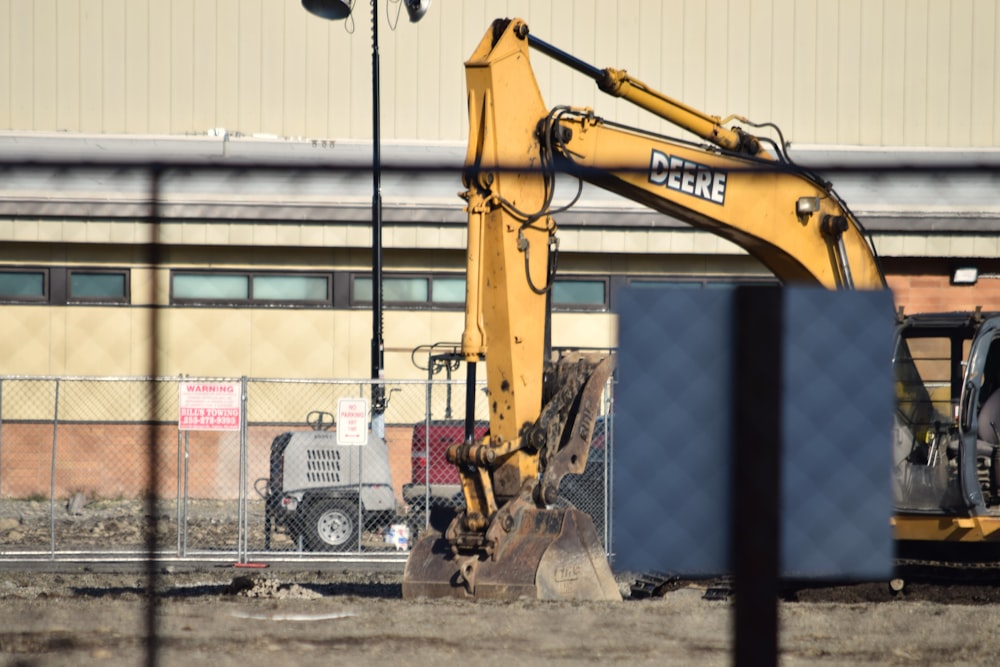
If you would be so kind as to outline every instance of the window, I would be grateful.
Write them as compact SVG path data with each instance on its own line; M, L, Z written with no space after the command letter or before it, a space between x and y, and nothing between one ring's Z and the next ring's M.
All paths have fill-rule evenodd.
M750 276L689 277L685 276L630 276L622 274L599 275L569 275L557 277L552 287L552 311L584 311L607 312L612 309L615 291L625 286L646 287L669 287L699 289L730 288L739 284L775 284L774 278ZM463 274L414 274L385 273L383 277L382 301L385 307L410 308L461 309L465 304L466 280ZM347 299L348 288L350 308L369 308L372 302L372 279L369 272L350 273L340 298Z
M552 288L552 306L554 310L607 309L607 281L603 279L574 279L556 279Z
M306 275L253 275L252 280L252 295L254 301L293 302L304 302L325 303L329 301L329 289L330 281L328 276Z
M629 282L629 286L639 288L670 288L693 289L699 289L707 286L703 281L698 281L690 280L686 281L676 280L634 280Z
M628 278L628 286L642 288L660 288L664 287L675 288L706 288L710 289L727 288L732 288L739 285L760 285L777 284L777 279L765 277L758 278L726 277L719 277L701 278L697 277L687 278L644 278Z
M429 299L429 281L424 278L390 278L383 279L383 301L406 303L426 303Z
M459 308L465 305L465 276L453 276L415 275L411 276L391 275L382 275L382 300L384 305L407 307L426 306L449 308ZM358 274L353 276L351 302L356 307L367 306L372 303L372 280L370 275Z
M0 271L0 300L22 302L48 302L48 272L44 269L5 269Z
M948 423L952 418L954 406L958 404L962 388L962 359L968 359L971 339L918 331L904 330L895 350L893 367L897 396L897 414L915 433L932 432L935 422Z
M172 278L172 296L174 300L183 301L245 301L249 299L249 276L243 275L209 274L205 273L175 273Z
M130 270L123 268L110 269L52 266L36 268L0 268L0 301L11 303L31 303L52 305L95 304L130 304Z
M98 271L75 269L69 271L67 301L75 303L129 303L129 298L128 270Z
M466 295L466 280L464 275L414 275L384 274L382 298L384 307L427 307L445 309L460 309L464 307ZM553 287L553 310L607 310L608 279L602 278L570 278L557 280ZM355 307L369 307L372 302L372 280L370 274L358 274L351 276L351 305Z
M466 293L466 281L465 277L434 277L432 284L432 302L443 304L457 304L464 307Z
M280 305L331 305L331 274L224 272L208 272L174 271L171 277L171 302L181 304Z
M383 275L382 284L382 297L383 303L403 304L426 304L429 300L429 279L425 277L393 277ZM354 302L371 303L373 299L372 278L363 276L355 276L354 281Z

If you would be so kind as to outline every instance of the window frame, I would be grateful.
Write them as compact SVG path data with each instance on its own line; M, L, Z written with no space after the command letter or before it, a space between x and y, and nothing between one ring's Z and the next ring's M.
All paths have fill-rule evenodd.
M294 272L284 271L255 271L250 274L249 290L251 304L257 306L273 307L280 306L303 307L333 307L333 272L298 271ZM261 277L317 278L323 279L325 283L325 297L321 299L262 299L255 296L255 280Z
M590 303L557 304L553 297L551 308L553 312L607 312L610 308L611 277L607 275L570 274L561 277L557 276L553 284L552 289L559 283L599 283L603 285L603 300L602 304Z
M194 306L204 305L209 306L227 305L232 306L249 306L253 304L248 297L251 293L249 271L212 270L192 269L171 269L169 275L169 305ZM175 278L180 275L189 276L215 277L228 276L244 276L247 280L247 299L223 298L219 299L200 297L179 297L175 295Z
M650 287L667 286L679 286L704 289L705 288L732 287L743 285L775 285L781 283L776 277L760 276L736 276L724 275L690 276L666 275L660 276L642 275L630 276L626 276L625 284L630 287L645 284Z
M434 297L434 280L462 278L463 282L466 278L465 273L451 272L389 272L382 275L383 281L390 279L414 279L427 280L427 299L423 301L399 301L386 299L383 293L383 309L398 310L414 310L418 309L439 310L463 310L465 306L465 296L459 301L436 301ZM357 299L355 286L358 280L372 281L371 272L350 272L348 280L349 306L353 309L370 309L373 304L372 299Z
M51 267L29 266L5 266L0 268L0 273L9 274L40 274L42 277L42 295L38 297L28 296L6 295L0 295L0 303L9 304L49 304L52 298L52 284Z
M169 275L169 302L171 306L203 306L207 307L230 306L249 308L332 308L334 303L334 271L297 271L221 269L217 270L195 269L171 269ZM178 297L175 293L175 277L180 275L189 276L234 276L247 278L247 298ZM324 299L259 299L254 296L254 280L259 277L322 278L326 284L326 295Z
M131 303L131 271L127 268L70 267L66 269L65 286L65 300L68 305L98 305L102 304L115 305L127 305ZM101 296L72 296L72 281L74 274L83 275L121 275L124 280L122 296L117 297Z

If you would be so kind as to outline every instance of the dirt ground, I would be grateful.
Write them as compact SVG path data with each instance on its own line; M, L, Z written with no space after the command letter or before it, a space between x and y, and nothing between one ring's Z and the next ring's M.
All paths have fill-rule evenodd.
M147 575L142 564L0 563L0 665L149 665L148 611L155 610L156 664L234 666L287 664L304 665L519 665L640 664L731 665L731 600L706 601L704 583L684 582L663 597L610 603L411 601L401 599L401 564L327 564L306 569L283 563L255 572L224 565L182 563L157 566L157 597L146 596ZM896 596L882 583L843 587L810 587L788 592L781 606L781 665L996 665L995 638L1000 619L995 586L911 584ZM627 590L629 577L622 575L620 584Z
M195 562L183 559L165 560L149 570L143 560L109 562L110 550L143 545L143 508L94 503L81 512L59 512L55 525L60 549L96 550L98 560L72 562L68 550L54 561L18 552L48 544L48 503L0 503L0 615L0 666L153 665L271 666L276 665L499 665L508 666L614 664L728 665L732 663L731 596L709 601L704 594L721 582L685 581L671 583L665 597L628 598L635 574L618 575L625 600L616 603L482 602L401 599L402 553L395 562L297 561L286 552L275 552L266 569L234 568L232 562ZM897 571L908 582L902 592L892 594L887 582L849 585L787 585L780 601L780 665L996 665L994 640L1000 621L1000 562L993 554L989 566L954 570L904 564ZM191 522L191 543L202 545L231 544L235 535L230 504L197 508ZM163 509L161 544L168 547L177 541L169 508Z

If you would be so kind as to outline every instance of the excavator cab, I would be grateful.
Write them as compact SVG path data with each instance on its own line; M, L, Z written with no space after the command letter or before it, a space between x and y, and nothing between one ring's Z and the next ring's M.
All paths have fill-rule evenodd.
M897 392L897 406L893 461L893 477L895 537L903 543L1000 542L1000 440L993 428L1000 429L1000 413L995 412L998 397L988 398L1000 389L1000 315L976 313L919 314L900 318L894 363Z

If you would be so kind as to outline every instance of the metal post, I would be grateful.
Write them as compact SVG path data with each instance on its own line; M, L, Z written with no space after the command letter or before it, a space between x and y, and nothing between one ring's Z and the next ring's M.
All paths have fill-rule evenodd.
M734 666L773 666L778 664L778 607L780 552L780 503L782 332L782 293L780 287L741 286L735 293L735 337L734 346L732 494L730 538L735 589L734 620Z
M434 367L433 366L433 355L431 354L428 361L428 377L425 395L425 424L423 448L424 452L424 473L422 482L424 486L424 502L423 511L424 519L420 529L425 532L429 526L430 508L430 479L431 451L430 437L432 418L432 400ZM450 406L445 416L450 418Z
M187 432L178 430L177 449L177 481L176 498L177 502L176 513L177 537L177 555L183 558L185 546L183 534L183 528L185 524L186 504L186 442ZM178 379L183 382L185 375L181 374Z
M2 444L3 440L3 412L2 407L3 403L2 399L3 391L3 380L0 378L0 498L3 495L2 490L3 473L2 462L3 459L2 454L3 448Z
M183 557L182 538L182 533L181 528L183 520L183 514L184 492L182 472L184 468L184 432L178 431L177 446L177 464L176 487L176 506L177 546L177 553L178 557Z
M378 30L377 8L379 0L371 0L372 48L372 81L373 113L372 118L373 154L372 239L372 307L371 378L380 382L372 385L372 429L377 438L384 438L385 391L381 381L384 376L384 350L382 308L382 204L380 188L381 172L380 147L380 96Z
M54 408L53 420L51 468L50 471L50 535L51 559L55 558L56 545L55 526L55 521L54 517L55 511L56 479L57 455L57 443L59 404L60 380L56 378L55 385Z
M157 437L156 415L157 381L160 364L159 309L151 308L148 312L147 324L149 328L150 338L148 347L149 387L149 403L151 410L145 431L145 444L147 455L146 471L148 476L148 487L144 505L146 516L144 540L146 556L145 567L145 641L146 645L145 666L157 667L160 638L158 633L159 619L159 569L157 562L159 517L157 505L160 479L160 459ZM160 198L163 173L162 165L154 165L150 172L149 197L150 204L149 215L146 221L150 228L149 240L143 247L144 258L153 269L151 279L151 294L158 294L161 278L157 269L163 265L162 249L160 245Z
M189 504L190 493L189 492L189 461L190 457L189 436L190 431L184 431L184 463L183 476L184 480L183 501L183 525L182 556L187 556L188 536Z
M373 154L372 167L373 185L372 208L372 313L373 331L371 347L372 411L372 430L377 437L384 438L384 414L386 406L385 390L381 383L384 376L384 351L382 309L382 207L380 187L381 168L380 149L380 72L378 38L378 0L370 0L372 37L372 138ZM302 5L309 12L326 20L342 20L352 15L355 3L345 0L302 0ZM427 8L406 4L412 23L420 20Z
M247 379L244 375L241 379L241 403L239 433L239 479L238 502L238 563L246 565L248 559L248 523L247 519L248 471L247 432Z

